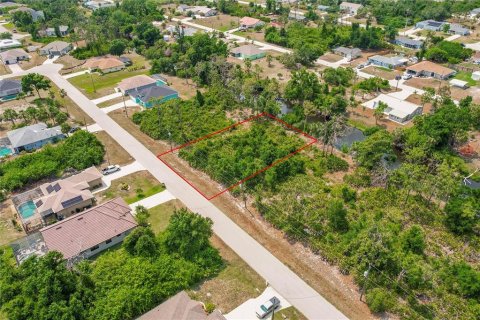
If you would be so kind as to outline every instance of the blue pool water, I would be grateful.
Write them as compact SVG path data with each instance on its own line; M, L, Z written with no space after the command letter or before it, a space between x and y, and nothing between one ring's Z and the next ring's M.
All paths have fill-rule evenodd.
M18 211L19 211L23 219L26 219L34 215L36 208L36 207L33 201L29 201L27 202L22 204L18 207Z
M12 150L6 147L0 147L0 157L8 156L8 155L12 154Z

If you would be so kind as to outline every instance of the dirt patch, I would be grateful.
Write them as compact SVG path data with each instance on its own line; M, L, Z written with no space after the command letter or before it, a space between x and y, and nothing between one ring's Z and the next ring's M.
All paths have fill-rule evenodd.
M83 70L85 70L85 67L82 67L86 60L81 60L77 59L70 55L65 55L60 57L53 63L61 64L64 66L60 71L61 75L66 74L77 72Z
M21 226L18 216L11 200L8 199L0 203L0 247L8 244L15 240L25 236L25 234Z
M341 274L336 267L330 265L323 261L321 256L315 254L301 244L291 244L285 237L284 233L277 230L261 218L256 209L252 207L252 199L248 200L247 211L243 206L243 202L226 193L211 201L224 213L288 266L348 317L352 319L369 319L374 318L364 303L359 301L358 287L354 284L352 278ZM141 132L133 123L120 113L112 111L111 117L140 141L149 149L156 154L168 150L169 146L164 142L155 141ZM190 177L196 185L203 185L214 190L218 190L220 185L210 179L204 174L190 171ZM177 161L173 164L176 168L185 172L192 169L185 163L177 157Z
M35 52L32 52L28 54L32 57L27 61L23 61L19 62L19 64L23 70L27 70L39 65L43 64L43 62L47 60L47 57L46 56L42 56Z
M104 146L106 151L106 156L105 154L104 161L99 165L102 167L112 164L118 165L122 166L133 162L134 160L128 152L124 149L109 135L104 131L100 131L95 133L96 137L101 141Z
M214 235L211 239L212 245L219 250L220 254L225 262L225 268L215 277L205 281L190 290L189 293L194 299L205 303L208 302L215 304L216 308L223 313L227 313L234 309L249 299L257 297L266 287L266 281L252 269L232 250L219 238Z
M265 42L265 35L263 31L236 31L238 32L234 32L234 34L240 36L244 37L248 40L253 40L263 42Z
M319 57L319 59L329 62L334 63L339 61L343 59L343 57L339 55L331 53L327 53Z
M190 79L185 79L174 76L163 74L162 73L162 77L163 77L167 80L167 84L179 92L180 97L184 99L188 99L192 98L196 95L196 91L197 89L203 92L206 89L198 88L197 88L196 84Z
M215 29L224 32L235 28L238 27L240 18L224 14L219 14L219 15L211 17L199 19L194 20L195 23L201 25Z
M403 128L412 126L414 124L410 121L404 125L389 120L385 117L381 119L376 123L373 110L363 106L359 105L357 108L351 109L348 113L348 118L355 122L359 122L369 127L374 126L379 126L391 132L398 128Z
M450 86L447 80L440 80L432 78L417 78L415 77L405 82L405 84L411 86L415 88L422 89L425 87L429 87L433 88L438 91L439 88L447 86L450 88L451 97L456 100L460 100L468 96L472 96L474 103L480 103L480 88L476 86L477 87L472 87L467 89L463 89L456 87Z
M396 70L389 70L375 66L370 66L361 70L361 71L381 78L389 80L394 80L396 76L401 76L403 72Z
M6 65L2 63L2 65L0 67L0 75L5 75L10 74L12 73L8 65Z
M417 94L413 94L409 96L404 100L418 105L422 105L421 96L422 95ZM430 103L426 103L423 107L423 113L430 113L432 109L432 104Z

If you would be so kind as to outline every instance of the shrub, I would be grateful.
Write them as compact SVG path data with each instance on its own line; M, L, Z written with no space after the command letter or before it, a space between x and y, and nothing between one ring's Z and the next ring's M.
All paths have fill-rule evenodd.
M205 311L209 314L213 312L214 311L216 307L215 304L211 303L212 302L208 302L206 303L205 303L204 307Z
M328 155L326 158L326 165L329 172L347 171L349 167L349 164L344 160L334 155Z
M394 306L395 302L393 297L391 293L384 289L380 288L375 288L367 293L367 303L370 308L373 312L384 312L390 310Z

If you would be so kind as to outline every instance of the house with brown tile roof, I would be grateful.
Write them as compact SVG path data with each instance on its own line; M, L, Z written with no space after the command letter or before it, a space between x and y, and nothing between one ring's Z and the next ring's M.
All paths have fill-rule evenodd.
M40 232L49 251L57 251L63 254L64 258L71 262L88 258L120 242L138 225L131 213L131 209L123 199L116 198L46 227L42 228Z
M177 294L156 307L138 318L136 320L169 320L173 319L178 320L226 320L226 318L217 311L215 311L210 314L206 313L201 303L191 299L185 291L182 291Z
M244 17L240 19L239 23L240 25L240 29L244 29L255 28L255 27L264 25L264 22L258 19L250 17Z
M416 76L420 76L433 77L439 79L447 79L452 76L456 73L456 71L438 64L425 60L413 65L406 68L407 73L412 74Z
M107 56L103 57L98 57L92 58L86 61L85 66L91 70L89 71L99 71L102 73L109 73L122 70L126 67L124 62L118 58L116 57L110 57Z

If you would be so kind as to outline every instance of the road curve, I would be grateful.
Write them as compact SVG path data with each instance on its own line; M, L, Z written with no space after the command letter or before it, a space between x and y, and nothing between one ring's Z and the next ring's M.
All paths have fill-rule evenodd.
M158 159L154 154L119 125L69 82L58 73L62 65L54 64L38 66L22 73L13 74L5 77L18 76L32 72L36 72L44 75L51 79L58 87L64 89L69 97L104 130L147 170L157 179L165 184L167 188L174 196L182 201L189 209L213 220L213 231L252 268L267 281L278 292L309 319L318 320L348 319L344 315L273 255L231 220L213 204L202 196Z

